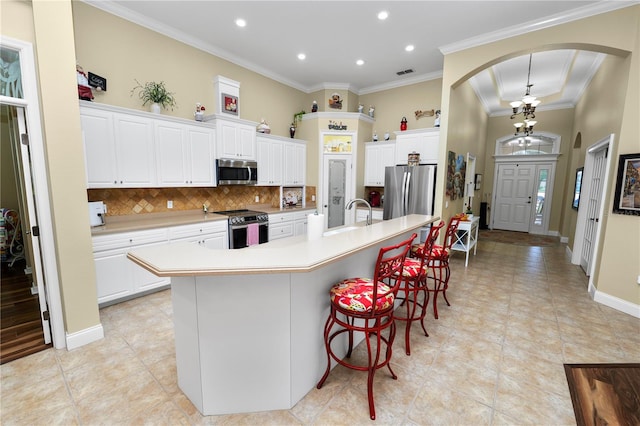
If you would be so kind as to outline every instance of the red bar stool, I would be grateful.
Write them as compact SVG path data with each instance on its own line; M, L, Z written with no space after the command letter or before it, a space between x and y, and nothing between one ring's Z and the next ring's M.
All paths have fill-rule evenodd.
M416 236L415 232L409 239L395 245L381 248L377 258L373 278L351 278L343 280L333 286L330 291L330 314L324 329L324 340L328 358L327 369L317 385L318 390L322 387L331 370L331 357L340 365L351 369L368 372L367 393L371 420L375 420L375 411L373 393L373 383L375 371L387 365L393 379L398 379L390 365L393 343L396 331L393 312L395 299L399 284L404 261ZM347 362L346 358L350 358L353 348L353 332L364 332L368 355L368 365L358 365ZM345 359L341 359L332 351L331 342L344 333L348 333L348 350ZM382 344L387 346L381 360ZM388 328L389 332L387 337L383 336L382 332ZM333 325L341 326L338 330L332 332ZM375 339L376 344L372 347L371 338Z
M432 289L427 285L427 291L434 294L433 300L434 318L438 320L437 299L439 294L442 293L448 306L451 306L446 296L450 274L449 260L452 246L455 241L455 237L460 220L460 217L452 217L449 221L442 245L434 245L431 251L427 254L430 274L427 278L433 281ZM412 255L417 256L422 254L421 246L416 247L415 244L412 248Z
M407 257L403 263L402 278L399 286L397 299L402 300L402 304L406 306L406 316L402 317L396 313L395 318L397 320L406 322L405 335L405 350L407 355L410 355L410 330L413 321L419 320L425 335L429 336L424 324L424 319L429 298L429 294L426 280L429 267L429 257L422 256L418 258ZM420 245L422 253L431 253L434 245L439 235L440 230L445 224L441 220L439 224L431 226L430 231L424 243ZM416 316L417 307L421 308L418 315ZM422 293L423 298L421 303L419 297Z

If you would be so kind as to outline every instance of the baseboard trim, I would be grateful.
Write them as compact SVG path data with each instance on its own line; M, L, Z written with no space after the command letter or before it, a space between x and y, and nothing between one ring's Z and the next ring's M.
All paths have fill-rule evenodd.
M564 236L561 236L560 238L560 242L566 244L568 244L569 238Z
M572 252L571 248L567 245L565 246L565 250L569 258L573 257L572 256ZM561 242L562 244L562 239Z
M590 290L591 295L592 293L593 300L604 305L628 314L637 318L640 318L640 305L634 304L622 299L607 294L599 291L596 288L594 293Z
M66 342L67 350L71 350L88 344L101 339L104 338L104 331L102 326L103 325L99 324L80 331L66 334Z

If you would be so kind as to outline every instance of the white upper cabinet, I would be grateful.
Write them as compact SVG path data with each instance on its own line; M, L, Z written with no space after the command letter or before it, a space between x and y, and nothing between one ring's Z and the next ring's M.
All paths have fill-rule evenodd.
M281 186L283 183L283 162L284 158L283 149L284 145L283 141L270 138L258 134L257 139L257 151L258 173L258 186Z
M118 178L117 173L115 142L113 124L113 114L110 112L81 108L80 112L82 136L85 152L85 163L87 179L87 186L90 188L97 188L112 187L116 186Z
M154 124L158 171L158 181L160 185L165 187L200 186L216 186L214 169L215 129L178 123L155 120Z
M415 152L420 154L420 164L437 164L438 160L439 128L429 128L427 129L419 129L399 132L395 132L396 136L396 153L395 160L396 164L407 164L408 160L408 154Z
M396 144L392 142L371 142L365 144L365 171L364 182L365 186L384 186L385 171L385 167L395 165L395 156Z
M256 127L252 125L239 122L215 118L215 123L217 131L216 135L218 148L218 158L256 160Z
M115 139L117 162L118 178L120 186L135 187L155 186L156 182L155 156L153 136L152 120L143 117L133 116L125 114L115 113L114 118Z
M143 112L105 105L88 103L80 106L80 115L85 154L88 188L138 187L203 186L215 186L215 146L216 130L211 126L199 124L192 124L187 120L170 117L164 117Z
M283 185L288 185L301 186L305 185L306 171L306 144L302 141L287 141L284 145L284 180Z

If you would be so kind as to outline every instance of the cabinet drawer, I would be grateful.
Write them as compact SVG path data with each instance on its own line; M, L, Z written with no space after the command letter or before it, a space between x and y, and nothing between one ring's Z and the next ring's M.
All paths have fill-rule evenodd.
M288 221L290 222L281 223L273 225L270 224L269 229L269 241L274 240L282 238L291 237L294 235L294 225L292 221Z
M169 228L169 240L173 241L173 240L192 237L212 233L226 233L228 225L227 220L220 220L220 221L188 225L178 226Z
M269 214L269 224L275 224L293 220L294 219L293 212L286 212L288 213L283 213Z
M93 251L96 252L107 250L123 248L128 248L135 245L163 242L167 241L167 229L155 229L153 230L139 231L106 235L102 236L95 236L92 238L93 246Z

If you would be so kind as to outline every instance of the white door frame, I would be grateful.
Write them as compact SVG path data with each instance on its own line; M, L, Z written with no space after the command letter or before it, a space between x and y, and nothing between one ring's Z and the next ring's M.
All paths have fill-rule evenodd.
M606 160L602 188L601 200L604 201L606 193L608 189L608 183L612 160L613 155L609 155L613 150L615 138L615 134L612 133L589 147L585 158L584 171L582 182L581 194L585 195L590 193L593 170L593 166L595 154L604 149L608 149L609 153ZM580 265L582 257L585 229L588 218L587 203L585 202L579 204L571 262L576 265ZM599 208L598 216L599 220L596 225L595 236L592 243L593 247L591 261L586 273L589 277L589 289L593 289L593 272L596 264L595 260L599 255L598 250L600 243L602 223L605 216L605 203L601 202Z
M40 112L33 44L2 35L0 42L4 48L8 48L19 53L23 91L23 98L13 98L0 95L0 103L25 108L27 132L29 136L34 193L34 200L37 206L29 206L35 208L40 234L40 245L42 252L42 263L45 283L47 287L48 305L53 343L54 347L60 349L66 347L66 340L57 265L57 258L53 230L50 194Z

